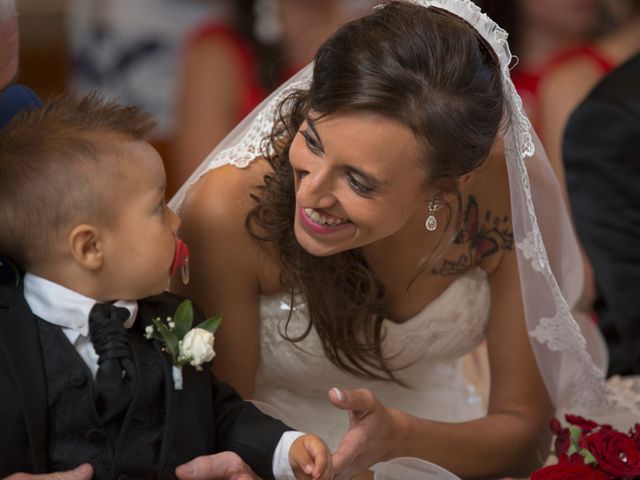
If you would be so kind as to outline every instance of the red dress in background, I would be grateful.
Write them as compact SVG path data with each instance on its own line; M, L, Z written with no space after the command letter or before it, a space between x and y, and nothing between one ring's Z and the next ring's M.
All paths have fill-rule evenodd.
M235 120L240 121L249 113L266 97L266 93L259 80L256 55L249 41L248 41L228 26L221 23L209 22L198 27L190 36L186 45L187 49L200 41L208 39L225 42L230 46L236 60L236 64L240 70L239 74L242 81L241 103Z
M602 71L603 75L610 72L614 67L614 63L610 60L602 55L599 51L592 46L586 44L565 50L553 56L538 70L525 70L517 67L510 73L515 87L522 99L527 113L536 131L540 132L538 97L538 88L542 78L556 68L565 63L580 58L584 58L590 60Z

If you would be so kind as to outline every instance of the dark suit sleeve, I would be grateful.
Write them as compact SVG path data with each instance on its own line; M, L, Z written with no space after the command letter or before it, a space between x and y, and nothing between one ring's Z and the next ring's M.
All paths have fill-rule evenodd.
M640 117L636 110L609 97L592 95L572 115L565 132L563 153L569 195L577 231L593 267L600 298L598 308L602 328L610 348L610 374L640 373Z
M251 403L243 400L231 386L218 381L212 374L216 418L215 418L218 446L220 451L230 450L235 452L261 477L265 479L273 479L272 467L274 451L283 433L291 429L283 423L261 412Z
M8 285L0 285L0 391L2 398L0 405L0 478L18 472L45 473L48 469L48 430L46 390L46 382L39 336L34 316L23 297L21 286Z
M273 455L283 433L292 429L283 423L263 413L248 401L243 400L237 392L229 385L219 381L212 373L211 380L214 406L217 447L219 451L232 451L238 454L261 478L268 479L274 478L272 469L273 461ZM194 305L194 326L204 320L204 315L198 307Z
M179 426L173 434L174 438L171 449L172 460L169 464L177 466L198 456L212 454L224 451L234 451L263 479L273 479L272 465L274 451L283 433L292 429L281 422L260 412L252 403L243 400L232 387L219 381L210 371L210 365L205 365L201 372L189 367L183 370L184 383L190 387L178 394L171 392L181 400L175 400ZM145 318L164 317L172 315L184 297L166 292L159 296L150 298L139 302L140 310L145 309ZM197 325L205 319L202 311L194 303L194 315L193 326ZM137 326L143 329L144 325Z

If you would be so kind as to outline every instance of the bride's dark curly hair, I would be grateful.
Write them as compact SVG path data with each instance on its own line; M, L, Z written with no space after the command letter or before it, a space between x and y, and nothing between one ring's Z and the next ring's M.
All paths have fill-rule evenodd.
M316 55L310 90L295 92L281 103L277 125L268 139L276 153L265 153L273 171L265 176L258 195L254 196L257 204L247 216L246 225L250 234L259 240L276 242L283 267L283 283L304 296L311 318L305 332L294 339L283 332L288 341L301 341L314 327L321 339L325 354L338 368L360 377L395 381L402 384L381 348L384 338L383 320L387 313L382 285L375 277L360 248L325 257L314 257L301 248L294 235L295 199L294 176L289 160L289 148L296 133L310 111L322 117L346 110L370 111L398 120L409 127L424 147L425 186L456 193L459 204L461 197L455 180L481 166L495 140L503 113L503 99L500 69L491 51L470 26L460 19L440 10L394 1L369 16L347 23L322 45Z

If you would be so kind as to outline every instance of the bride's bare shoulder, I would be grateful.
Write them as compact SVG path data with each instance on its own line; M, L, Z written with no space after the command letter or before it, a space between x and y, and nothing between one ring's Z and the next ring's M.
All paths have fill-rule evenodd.
M178 213L182 221L179 235L190 245L193 258L198 251L201 258L216 256L217 261L229 255L235 256L242 255L253 260L260 255L258 243L249 234L245 225L247 215L256 204L251 194L259 193L257 187L263 183L263 177L269 170L269 163L263 160L256 160L248 167L242 169L231 165L224 166L208 172L203 176L190 188Z
M257 192L257 187L262 184L264 175L270 171L269 163L261 159L253 162L247 167L241 168L231 165L226 165L207 172L190 188L185 197L180 213L183 222L195 221L202 222L208 219L216 224L220 221L236 223L234 219L240 218L243 225L246 215L255 204L250 195Z
M256 160L249 167L242 169L232 166L224 166L206 173L190 188L178 213L182 221L178 234L190 247L193 284L197 286L193 296L197 298L204 291L197 291L204 285L208 285L218 274L225 278L224 286L225 292L243 292L243 296L250 293L271 291L278 286L278 265L270 245L266 246L249 233L245 224L248 214L256 204L250 194L259 192L257 187L262 184L264 175L269 172L269 164L263 160ZM201 304L210 300L200 298ZM217 287L217 292L223 287Z

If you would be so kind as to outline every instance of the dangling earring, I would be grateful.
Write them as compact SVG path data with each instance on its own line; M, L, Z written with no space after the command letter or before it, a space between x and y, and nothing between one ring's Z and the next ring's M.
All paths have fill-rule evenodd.
M431 199L428 203L428 216L426 220L425 225L426 230L432 232L437 229L437 220L434 214L438 210L439 206L437 202Z

